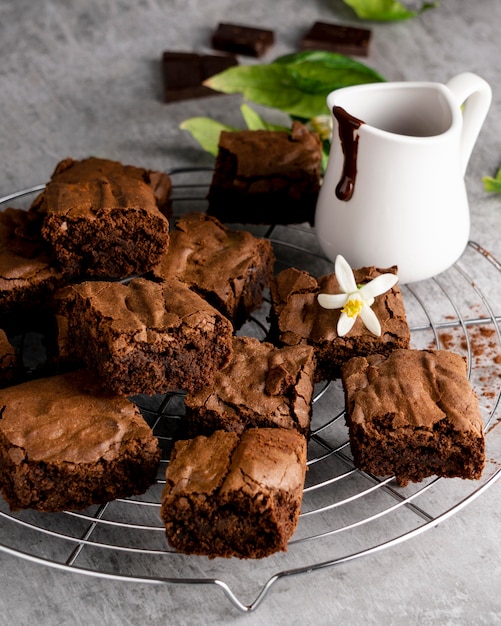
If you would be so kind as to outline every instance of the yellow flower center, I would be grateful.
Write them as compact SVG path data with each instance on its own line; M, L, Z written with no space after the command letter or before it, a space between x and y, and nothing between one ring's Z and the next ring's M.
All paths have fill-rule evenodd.
M330 117L324 116L318 116L311 119L310 121L313 131L317 133L322 141L329 139L331 135Z
M345 304L341 311L341 312L346 314L349 318L355 317L359 315L363 307L363 300L359 298L350 298Z

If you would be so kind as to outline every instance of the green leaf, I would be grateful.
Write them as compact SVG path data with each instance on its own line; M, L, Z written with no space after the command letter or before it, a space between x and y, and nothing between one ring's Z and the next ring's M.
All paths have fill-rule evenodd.
M501 193L501 168L499 168L495 178L491 177L484 177L483 179L484 187L485 191L495 193Z
M325 173L327 166L329 158L330 152L331 142L329 141L323 141L322 144L321 165L322 174L323 173Z
M180 125L180 128L189 132L199 142L203 149L217 157L219 139L221 131L233 131L238 129L229 126L207 117L195 117L184 120Z
M408 19L416 16L429 9L437 7L439 3L438 1L432 2L424 2L419 9L415 10L408 9L407 7L397 0L342 0L353 9L359 18L368 20L381 21L395 21Z
M269 130L290 131L290 128L283 126L272 124L263 119L257 112L248 105L244 103L241 107L241 112L248 129L251 130Z
M183 130L187 130L200 145L204 150L217 157L219 140L221 131L239 131L241 129L226 125L208 117L194 117L184 120L179 127ZM241 107L242 114L247 126L250 130L277 130L291 132L289 127L272 124L267 122L247 104L243 104Z
M385 81L378 73L363 64L343 55L327 52L305 51L298 53L284 56L269 64L241 66L234 66L208 79L205 84L214 90L229 94L242 93L245 99L260 105L275 108L294 116L309 119L315 116L327 113L326 97L332 90L351 85Z

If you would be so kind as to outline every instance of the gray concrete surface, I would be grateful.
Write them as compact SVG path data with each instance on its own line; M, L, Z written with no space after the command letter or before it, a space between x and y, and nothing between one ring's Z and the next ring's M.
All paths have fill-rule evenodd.
M61 158L96 155L158 169L189 165L211 165L212 159L178 126L182 119L196 115L209 115L229 124L240 125L238 96L208 98L166 105L161 102L160 55L164 49L209 52L210 33L218 21L268 26L276 30L277 44L264 60L295 50L302 33L316 20L359 24L350 9L337 0L254 0L138 0L134 2L125 0L0 0L0 196L45 181ZM105 580L58 571L0 552L0 625L11 626L38 624L48 626L193 624L348 625L501 625L501 481L455 516L418 537L372 556L305 575L281 579L255 613L240 615L217 588L164 586ZM413 20L394 24L369 23L373 33L370 56L364 61L390 80L434 80L442 82L465 70L476 72L492 84L495 99L472 156L466 178L472 213L472 237L501 259L501 196L486 195L480 178L494 174L501 162L501 68L499 51L500 1L442 0L441 6ZM492 454L499 460L500 436L495 432ZM0 542L8 540L6 527L0 519ZM499 285L490 285L496 297Z

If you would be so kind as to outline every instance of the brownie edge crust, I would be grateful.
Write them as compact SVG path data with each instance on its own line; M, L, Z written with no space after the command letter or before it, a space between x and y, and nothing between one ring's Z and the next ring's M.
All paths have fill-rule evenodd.
M306 439L294 430L257 428L247 430L240 436L233 432L217 431L209 437L200 436L190 440L181 440L176 443L166 474L166 485L162 496L161 515L165 525L169 544L181 553L205 555L211 558L220 557L261 558L278 551L285 551L289 540L295 530L301 505L306 467Z
M136 407L125 398L101 392L91 372L83 371L35 380L0 391L0 486L4 497L12 510L31 508L43 511L53 511L81 509L118 498L141 494L155 481L160 452L157 440Z
M477 397L468 380L465 359L459 355L445 350L397 350L387 357L380 355L353 358L343 366L342 375L346 401L346 417L349 429L350 441L356 467L379 476L395 475L398 484L403 487L410 481L416 482L433 475L471 479L480 478L485 462L485 446L482 421Z
M46 187L30 206L30 213L43 218L42 235L52 250L52 255L65 276L124 277L149 271L156 263L168 245L168 217L170 213L170 196L173 183L167 174L127 165L106 159L92 157L79 161L69 158L59 162Z
M211 382L216 372L226 365L231 356L232 326L229 320L217 311L185 284L175 279L167 280L160 284L137 277L127 284L103 281L89 281L69 287L60 299L60 312L68 321L69 351L98 373L105 387L118 394L126 395L163 393L173 389L193 390Z

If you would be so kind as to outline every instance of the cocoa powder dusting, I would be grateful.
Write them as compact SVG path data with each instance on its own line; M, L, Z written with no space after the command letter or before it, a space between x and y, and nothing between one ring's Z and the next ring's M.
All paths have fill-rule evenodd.
M492 320L483 316L478 305L471 307L471 319L481 321L468 325L466 330L467 336L459 323L450 330L439 332L438 336L441 349L449 350L467 356L469 344L471 356L471 382L478 395L482 408L490 414L494 408L494 403L497 397L501 383L501 346L497 332ZM454 316L447 316L447 321L455 321ZM429 348L437 348L434 342ZM501 419L499 417L497 423L501 423Z

